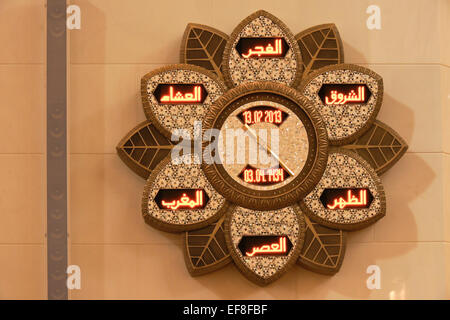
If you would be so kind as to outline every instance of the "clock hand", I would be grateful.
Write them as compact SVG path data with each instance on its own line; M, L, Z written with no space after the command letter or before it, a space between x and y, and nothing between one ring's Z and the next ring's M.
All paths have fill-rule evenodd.
M261 138L260 138L265 144L265 146L264 146L260 143L258 138L256 134L248 125L249 124L245 124L244 126L247 132L248 131L249 132L253 139L255 139L259 146L266 150L270 152L282 166L291 176L294 176L294 174L280 159L271 149L265 141Z

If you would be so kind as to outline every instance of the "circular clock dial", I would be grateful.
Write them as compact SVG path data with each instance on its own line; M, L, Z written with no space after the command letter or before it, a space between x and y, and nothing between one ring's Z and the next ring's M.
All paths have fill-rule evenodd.
M299 200L310 191L321 176L325 167L327 155L327 146L326 131L319 115L311 106L306 98L301 97L295 90L283 85L274 83L249 83L231 90L219 100L213 108L212 114L205 119L204 129L218 129L215 161L211 164L204 164L203 168L209 180L227 199L244 207L260 210L282 208Z
M248 100L256 100L244 104L233 111L226 119L220 131L219 141L223 141L218 147L219 156L224 169L234 180L243 186L257 190L275 190L289 183L301 172L307 162L309 150L309 141L306 129L301 119L290 109L276 100L273 94L255 94Z

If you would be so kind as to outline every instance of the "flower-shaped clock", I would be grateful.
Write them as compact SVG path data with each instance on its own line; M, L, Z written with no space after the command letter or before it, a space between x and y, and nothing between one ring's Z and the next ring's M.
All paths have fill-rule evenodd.
M339 270L344 256L346 232L367 227L385 215L386 200L379 176L397 162L408 147L400 136L386 125L376 120L383 99L383 81L379 75L364 67L344 63L342 42L334 23L312 27L294 36L280 20L265 11L258 11L241 22L230 36L210 27L194 24L187 25L181 48L181 64L171 65L153 71L143 76L141 88L144 112L148 120L131 130L117 147L118 155L134 171L147 180L142 201L142 211L145 222L158 229L169 232L183 232L186 266L193 276L213 271L233 261L247 278L261 285L268 284L278 278L296 263L313 271L332 275Z

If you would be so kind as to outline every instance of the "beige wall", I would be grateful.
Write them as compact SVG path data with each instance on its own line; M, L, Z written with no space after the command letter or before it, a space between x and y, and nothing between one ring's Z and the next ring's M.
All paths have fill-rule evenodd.
M0 299L45 299L47 295L46 282L46 249L45 229L46 225L45 204L45 132L46 126L45 119L45 18L46 12L44 0L9 0L0 2L0 41L2 45L0 51L0 161Z
M446 245L446 265L448 271L450 269L450 127L449 123L450 115L450 4L448 0L445 6L442 7L440 16L441 30L446 30L441 35L441 59L443 66L442 78L441 79L442 96L443 118L442 116L443 127L444 173L444 201ZM447 298L450 298L450 272L447 271L446 276L447 274Z
M130 0L71 0L81 8L81 30L70 31L69 52L69 112L70 264L80 265L82 274L82 289L70 291L71 298L161 298L166 299L213 298L283 298L288 299L319 298L450 298L450 132L449 89L450 79L449 18L450 2L445 0L310 1L300 0L267 1L217 0L168 1ZM267 287L261 288L249 282L231 265L214 273L191 279L184 265L179 236L158 231L147 226L141 217L140 202L144 182L123 164L115 153L115 146L125 133L144 119L139 93L141 76L162 65L178 62L179 44L187 22L206 24L228 33L244 18L258 9L267 10L281 19L296 33L313 25L330 22L336 23L344 42L345 62L366 65L384 77L385 95L379 119L391 125L411 146L403 159L382 177L388 199L387 216L368 229L350 234L346 255L341 271L333 277L323 276L295 267L281 279ZM0 92L4 102L0 109L2 124L0 128L0 187L3 191L0 204L0 298L46 298L45 197L45 0L2 0L0 4L0 41L9 44L0 51ZM371 3L381 6L382 29L371 31L366 28L366 9ZM372 264L381 266L381 290L367 290L365 269Z

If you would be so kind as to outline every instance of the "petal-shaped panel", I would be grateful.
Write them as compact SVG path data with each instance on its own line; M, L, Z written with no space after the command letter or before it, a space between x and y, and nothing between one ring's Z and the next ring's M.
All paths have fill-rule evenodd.
M145 187L142 202L142 211L144 219L148 224L160 230L172 232L187 231L201 228L219 219L226 211L229 205L225 200L209 183L200 167L199 161L196 155L183 155L172 160L171 155L168 155L155 169L150 176Z
M379 178L374 170L364 159L353 152L345 149L331 149L329 155L327 166L322 178L313 191L300 202L300 206L303 212L312 220L326 226L333 228L347 230L354 230L361 229L375 222L384 216L386 211L386 203L385 194Z
M376 171L378 175L380 175L390 169L405 153L408 148L408 146L404 139L400 137L398 133L388 126L380 121L376 120L370 129L355 141L351 144L342 147L348 149L355 151L369 163Z
M371 70L360 66L349 64L338 64L321 68L313 72L302 81L299 89L302 94L312 101L320 113L327 127L329 141L333 145L341 145L349 143L353 141L359 137L370 128L378 113L382 103L383 93L383 81L381 77Z
M214 28L208 26L190 23L187 26L182 40L180 54L180 62L199 66L215 73L218 77L222 78L221 66L223 59L223 55L224 49L229 37L224 33Z
M226 265L232 260L225 240L224 225L225 216L222 216L218 221L203 228L186 232L183 235L183 244L185 256L185 262L189 271L192 276L202 275L216 270Z
M312 221L305 215L305 221L307 227L305 235L305 240L297 263L304 268L314 272L331 275L338 272L342 264L344 258L346 246L346 232L339 230L329 228Z
M119 156L129 168L142 177L147 179L151 172L157 165L162 160L168 155L174 146L172 142L158 131L151 122L147 120L141 123L131 130L119 143L116 148L117 152Z
M292 34L284 23L274 16L264 11L257 11L242 21L236 28L231 35L225 48L224 55L224 60L222 64L225 81L229 87L234 87L244 82L255 81L265 81L280 82L294 87L298 85L300 81L303 67L301 60L301 56L297 42Z
M305 220L297 205L281 209L269 211L257 211L237 206L227 212L226 225L226 240L233 259L243 274L250 280L260 285L266 285L282 276L295 262L298 258L303 244L305 231Z
M299 45L302 57L304 67L304 71L303 75L304 77L312 71L328 65L338 64L344 62L344 52L341 38L335 24L332 23L326 24L319 25L306 29L295 36Z
M196 123L200 124L204 117L210 110L211 106L226 90L225 85L211 72L203 68L194 65L184 64L176 64L157 69L145 75L141 80L141 93L145 115L166 137L171 138L173 133L180 130L184 130L186 139L188 134L191 139L195 137L199 132L194 132Z

